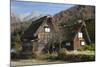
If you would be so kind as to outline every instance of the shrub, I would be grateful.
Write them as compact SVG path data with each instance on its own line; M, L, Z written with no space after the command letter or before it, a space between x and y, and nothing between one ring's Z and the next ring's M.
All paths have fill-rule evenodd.
M35 55L31 52L26 52L20 51L18 54L18 59L30 59L34 58L33 55Z
M17 59L17 54L15 53L11 53L11 59Z
M95 60L95 56L93 55L89 55L77 54L68 54L64 60L66 61L73 62L83 62L90 61L94 61Z
M65 61L74 62L81 62L90 61L94 61L95 59L95 55L91 55L79 54L68 54L66 49L62 48L64 49L61 49L59 50L57 59ZM91 48L92 49L89 48L89 50L95 50Z
M83 49L76 49L79 51L83 51Z
M32 55L32 58L36 58L37 56L36 52L35 54L34 52Z
M81 55L81 59L80 57L81 61L94 61L95 60L95 56L93 55Z
M84 50L96 51L95 50L95 45L93 44L89 44L91 45L85 45L83 49Z
M37 54L35 55L35 59L40 60L45 60L49 58L50 56L51 58L51 55L47 53L40 53L42 54Z
M65 59L67 55L67 50L65 48L61 48L58 52L58 57L61 59Z

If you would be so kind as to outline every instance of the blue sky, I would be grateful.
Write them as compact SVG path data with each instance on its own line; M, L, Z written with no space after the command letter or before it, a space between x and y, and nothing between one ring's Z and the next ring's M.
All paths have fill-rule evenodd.
M33 12L38 12L42 14L48 14L53 15L61 11L69 8L73 6L74 6L76 5L64 4L59 4L45 3L33 2L29 2L25 1L27 2L23 1L18 1L12 0L11 3L11 12L15 13L16 14L23 14L31 12L35 11Z

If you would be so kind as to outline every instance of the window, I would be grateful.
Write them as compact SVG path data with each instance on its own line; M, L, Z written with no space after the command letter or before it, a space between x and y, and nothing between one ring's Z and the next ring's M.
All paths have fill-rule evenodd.
M85 45L85 42L83 41L81 41L81 45Z
M45 32L50 32L50 28L45 28Z
M78 32L78 38L82 38L83 36L82 32Z
M78 23L82 23L82 20L78 20Z
M66 46L70 46L70 43L66 43Z

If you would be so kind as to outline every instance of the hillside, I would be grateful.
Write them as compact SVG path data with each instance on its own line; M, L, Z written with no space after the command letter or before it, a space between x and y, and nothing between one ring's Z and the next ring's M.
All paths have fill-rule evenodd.
M53 18L55 19L55 23L58 24L59 28L59 29L64 30L61 32L65 33L66 29L65 31L66 26L71 26L69 27L73 28L73 25L79 22L78 21L78 20L82 20L85 21L87 29L89 33L90 37L93 43L94 41L95 43L95 7L93 6L83 6L77 5L79 6L75 6L68 9L60 12L61 13L57 13L56 16L55 14Z
M68 9L60 12L61 13L57 13L55 16L54 14L55 22L68 21L70 18L71 20L73 16L74 16L78 18L82 18L81 17L85 20L89 19L90 18L94 18L95 16L95 7L91 6L83 6L77 5L79 6L75 6Z
M11 25L11 32L13 32L17 30L17 29L24 28L22 29L26 28L25 29L31 24L31 22L36 20L43 16L43 15L37 12L38 13L34 12L29 12L31 13L28 13L17 15L15 13L11 13L11 23L10 21Z

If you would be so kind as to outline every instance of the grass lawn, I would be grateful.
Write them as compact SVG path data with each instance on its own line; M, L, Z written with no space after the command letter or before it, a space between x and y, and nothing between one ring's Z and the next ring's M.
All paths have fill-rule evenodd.
M11 66L20 66L20 65L58 64L58 63L70 63L70 62L74 62L74 60L72 60L74 58L76 59L77 57L81 57L76 55L95 56L95 51L67 51L67 55L68 57L67 58L64 62L63 60L57 59L54 58L54 59L48 58L49 56L46 56L46 59L27 59L25 60L25 59L22 59L22 60L20 59L21 60L11 61ZM81 56L82 58L83 56ZM83 59L85 59L85 57ZM88 57L86 57L87 59ZM68 61L71 60L71 61ZM95 59L95 58L93 57ZM67 60L67 59L69 59ZM42 56L42 55L41 55ZM72 57L71 57L72 56ZM72 59L71 58L72 58ZM87 61L87 60L86 60ZM76 62L76 61L75 61ZM81 62L81 61L80 62Z
M67 54L77 54L88 55L95 55L95 51L67 51Z

